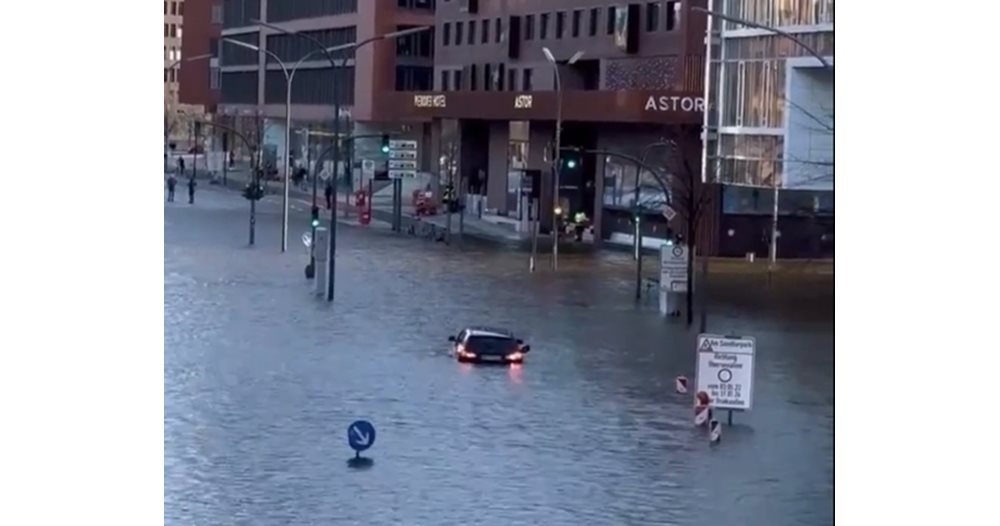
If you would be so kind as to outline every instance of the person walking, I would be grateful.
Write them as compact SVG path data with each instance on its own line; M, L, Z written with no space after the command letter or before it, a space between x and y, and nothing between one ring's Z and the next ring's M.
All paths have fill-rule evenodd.
M192 177L188 179L187 187L188 185L189 204L194 204L195 189L197 185L196 179Z
M332 182L328 180L325 186L325 192L326 206L327 210L332 209L334 188Z
M185 172L185 162L183 157L178 157L177 160L177 170L179 174L179 175L183 177Z
M175 189L177 180L174 174L169 174L167 181L167 187L168 193L167 202L174 202Z

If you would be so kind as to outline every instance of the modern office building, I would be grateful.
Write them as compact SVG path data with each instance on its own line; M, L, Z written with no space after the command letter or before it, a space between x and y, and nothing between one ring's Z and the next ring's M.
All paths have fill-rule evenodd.
M220 44L221 94L218 116L238 127L249 128L263 118L265 157L273 160L279 168L283 166L285 146L286 77L278 63L268 54L226 43L225 39L233 39L266 49L275 55L291 70L298 60L316 49L303 38L258 25L257 20L275 24L284 29L304 33L329 46L359 42L384 34L415 27L433 25L434 0L221 0L223 25ZM383 101L391 92L430 89L433 69L433 30L396 39L376 41L359 48L354 55L337 54L337 61L346 58L345 66L334 69L321 53L299 64L291 89L292 159L316 155L322 148L322 138L332 134L334 117L334 94L336 89L341 103L340 116L342 134L369 134L393 132L402 137L419 138L424 130L417 124L401 126L397 117ZM379 149L378 139L353 141L360 159ZM311 149L305 149L307 135Z
M721 255L767 254L775 201L775 187L779 188L778 257L828 257L833 255L834 119L833 91L834 33L834 0L710 0L710 8L716 12L788 33L793 39L771 31L717 18L713 22L711 56L706 93L707 104L704 179L722 183L719 225L719 247Z
M629 242L637 176L640 200L647 207L646 236L663 240L670 234L663 213L664 195L648 171L638 174L635 162L603 152L639 156L646 152L648 161L662 167L679 157L654 144L675 139L700 182L700 131L704 106L704 14L690 10L705 1L612 2L607 0L552 0L540 1L438 0L435 19L433 88L413 93L394 93L383 102L387 110L405 121L424 123L430 134L425 143L430 150L428 170L440 176L436 182L450 182L481 198L469 200L488 219L526 230L533 201L524 197L533 177L541 180L536 189L543 232L552 223L554 142L557 115L561 114L563 158L559 187L560 206L570 214L583 211L595 223L595 241ZM668 225L679 230L677 220Z

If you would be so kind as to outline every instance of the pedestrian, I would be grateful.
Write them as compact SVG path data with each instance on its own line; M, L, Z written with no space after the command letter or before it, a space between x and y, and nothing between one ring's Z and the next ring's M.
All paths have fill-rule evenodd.
M167 187L168 193L167 202L174 202L175 189L177 181L174 174L169 174L167 181Z
M187 187L188 185L189 204L194 204L195 189L197 185L196 179L192 177L188 179Z
M233 168L235 163L235 158L234 151L230 150L228 158L229 166L231 168Z
M326 206L327 210L332 209L334 191L333 190L333 186L331 182L327 181L325 188L325 192Z
M177 171L179 172L180 176L183 176L185 172L185 162L183 157L178 157L177 160Z

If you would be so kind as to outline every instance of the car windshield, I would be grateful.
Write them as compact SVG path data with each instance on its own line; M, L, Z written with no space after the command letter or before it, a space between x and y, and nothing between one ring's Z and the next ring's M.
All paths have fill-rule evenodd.
M482 354L498 354L510 352L516 349L517 344L514 338L498 336L472 336L467 339L466 346L470 351Z

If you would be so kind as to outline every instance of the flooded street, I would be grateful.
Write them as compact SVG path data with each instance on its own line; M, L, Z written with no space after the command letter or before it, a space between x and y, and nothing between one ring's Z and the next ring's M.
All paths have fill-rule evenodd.
M694 331L658 316L653 300L637 307L632 299L633 274L618 256L566 256L554 275L543 257L536 274L528 274L525 254L486 247L454 248L417 239L345 226L339 228L336 301L332 306L314 298L301 270L307 259L299 239L308 218L293 215L288 254L279 254L280 215L274 202L261 203L256 248L246 248L248 206L237 192L201 190L196 206L170 202L165 208L165 520L170 525L359 523L429 525L765 524L769 526L833 524L833 342L832 291L810 285L771 290L723 277L713 284L708 331L757 337L753 411L734 415L735 427L724 427L721 445L710 446L705 431L692 426L691 396L674 394L674 376L694 374ZM459 365L448 353L447 337L468 324L508 327L533 346L522 368ZM371 420L378 432L369 470L348 467L347 425L359 418Z

